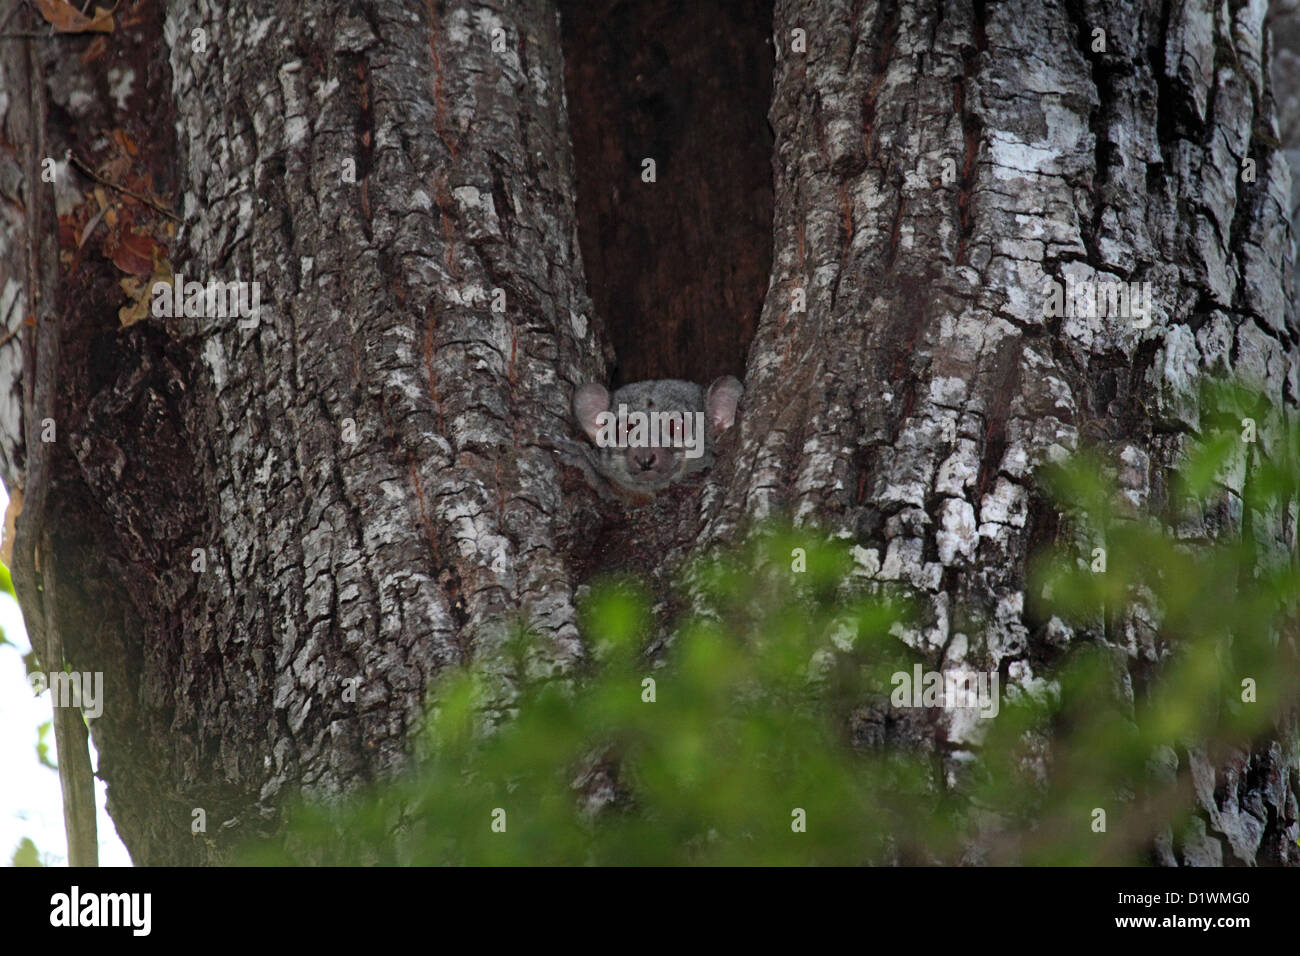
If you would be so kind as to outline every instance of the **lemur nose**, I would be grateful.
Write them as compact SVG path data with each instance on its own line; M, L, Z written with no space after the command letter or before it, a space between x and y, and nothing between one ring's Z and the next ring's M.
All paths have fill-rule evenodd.
M648 471L654 466L655 458L654 450L650 448L634 450L632 454L633 463L643 471Z

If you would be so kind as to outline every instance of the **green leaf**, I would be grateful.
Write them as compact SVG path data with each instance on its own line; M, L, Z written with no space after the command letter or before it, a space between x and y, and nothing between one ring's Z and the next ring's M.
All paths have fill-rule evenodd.
M1054 494L1056 520L1046 520L1024 594L1031 652L1005 657L1006 626L989 607L935 606L934 596L856 573L851 548L879 547L879 538L858 541L786 522L752 528L733 546L688 562L672 590L629 579L592 583L577 618L588 658L563 676L539 668L548 640L524 620L477 641L474 666L445 673L434 689L417 771L339 804L299 807L280 846L251 848L245 860L255 863L769 865L967 862L973 832L995 832L989 863L1142 864L1157 836L1190 818L1182 754L1192 745L1213 753L1268 734L1297 706L1300 676L1289 651L1300 611L1300 565L1283 545L1300 492L1300 431L1283 429L1263 398L1227 384L1204 392L1200 436L1183 436L1184 465L1141 499L1116 481L1133 468L1109 444L1039 470L1034 495ZM976 671L1001 663L998 714L981 719L977 746L935 751L925 744L945 715L891 703L895 677L937 671L943 657ZM1113 829L1102 838L1087 825L1095 807L1106 807ZM1244 468L1244 502L1223 487L1227 471ZM1243 417L1257 421L1259 442L1242 447ZM1148 820L1144 807L1167 808Z
M29 838L23 837L12 855L11 865L15 867L40 867L44 865L41 861L40 855L34 842Z
M39 763L51 769L57 770L57 765L50 758L50 746L49 739L52 735L52 720L43 722L38 728L38 739L36 745L36 751Z

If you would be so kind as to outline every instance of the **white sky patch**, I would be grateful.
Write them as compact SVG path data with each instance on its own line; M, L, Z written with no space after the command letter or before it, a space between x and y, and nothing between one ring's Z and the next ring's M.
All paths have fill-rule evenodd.
M63 820L62 797L57 772L40 764L36 750L40 725L52 719L49 690L39 697L33 696L25 677L22 656L31 649L18 605L8 594L0 595L0 627L9 643L0 645L0 737L0 817L0 865L9 865L15 850L25 836L33 841L46 865L67 866L67 846ZM130 857L106 811L106 788L103 781L95 780L100 866L132 866ZM0 510L8 505L8 495L0 486ZM46 737L52 761L55 749L52 731ZM98 765L98 756L91 743L91 764Z

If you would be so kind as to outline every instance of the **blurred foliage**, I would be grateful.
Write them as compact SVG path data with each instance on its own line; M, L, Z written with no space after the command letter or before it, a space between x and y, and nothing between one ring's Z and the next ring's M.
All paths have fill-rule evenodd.
M40 854L34 842L29 838L23 837L11 856L11 865L15 867L40 867L44 865L41 859Z
M40 724L38 728L38 737L36 745L36 751L39 763L50 769L57 770L57 765L51 758L51 745L53 738L53 720L48 720Z
M889 703L895 673L937 668L898 640L925 605L863 573L861 548L813 529L764 526L734 550L702 557L682 570L678 591L684 611L659 650L651 596L636 581L611 580L593 587L582 609L582 630L591 654L583 672L537 679L528 661L535 642L522 624L479 667L447 675L435 691L418 771L340 804L298 807L280 841L247 850L246 862L338 864L809 864L1011 862L1071 864L1152 862L1154 846L1192 823L1191 752L1212 762L1282 736L1295 752L1297 561L1277 540L1281 527L1295 528L1300 434L1272 420L1258 396L1214 385L1201 397L1201 436L1183 436L1186 467L1145 489L1123 488L1124 455L1101 448L1040 472L1058 517L1026 584L1026 617L1035 624L1032 679L1012 681L1003 661L1000 711L977 723L981 739L960 749L944 741L942 708L895 708ZM977 670L983 641L965 624ZM978 622L956 609L952 621Z
M13 585L11 575L7 566L2 562L0 562L0 594L6 594L16 602L17 598ZM0 627L0 645L12 644L6 636L2 627Z

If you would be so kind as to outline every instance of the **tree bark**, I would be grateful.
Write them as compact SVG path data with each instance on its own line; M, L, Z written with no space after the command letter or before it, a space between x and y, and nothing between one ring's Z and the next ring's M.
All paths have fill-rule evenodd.
M71 38L41 46L60 120L49 133L58 145L92 154L94 132L125 128L139 146L139 167L185 219L170 255L175 272L199 279L258 279L264 307L256 329L228 320L146 321L119 332L117 273L102 260L62 272L57 303L33 309L28 294L10 298L8 329L36 310L38 337L63 321L48 523L59 573L58 618L77 667L105 672L105 715L92 727L115 821L137 864L220 862L237 841L271 830L286 795L337 795L401 766L428 687L442 668L479 654L509 616L522 611L545 638L536 667L566 666L580 654L565 539L573 524L548 436L564 431L573 385L604 377L603 345L584 290L576 235L557 14L546 2L509 3L498 12L470 4L301 5L287 0L274 9L238 2L220 14L196 4L136 4L122 30L124 101L104 84L105 64L67 56L88 42ZM33 435L5 427L6 484L21 487ZM2 288L19 281L20 223L13 222ZM6 91L20 69L6 45ZM206 834L190 834L196 809L206 811ZM10 356L7 386L17 389L21 368ZM196 29L206 34L206 53L192 49ZM42 196L42 184L26 181L23 196ZM505 312L492 311L496 289L504 290ZM345 181L345 161L355 163L355 185Z
M146 181L183 221L167 249L173 272L201 280L258 280L263 309L254 328L233 320L117 320L122 274L94 233L80 249L64 235L53 293L37 299L26 263L48 239L24 214L49 194L31 177L20 43L0 46L0 465L7 485L27 491L24 521L41 521L43 569L58 572L50 615L77 670L103 671L105 715L91 725L112 814L137 864L225 862L239 841L276 832L287 799L337 795L405 767L427 694L445 667L491 658L507 627L520 616L541 636L529 666L539 674L583 657L574 594L595 570L655 570L661 579L691 550L734 539L751 520L784 512L853 537L862 576L911 586L925 597L925 623L903 639L934 666L996 669L1008 685L1045 676L1075 641L1113 646L1136 672L1160 658L1151 633L1131 618L1118 627L1076 632L1034 617L1026 558L1057 534L1033 471L1090 438L1128 466L1120 473L1135 503L1160 502L1187 438L1199 428L1196 385L1208 372L1233 371L1263 389L1289 417L1299 396L1286 171L1273 130L1262 4L777 0L772 272L745 374L747 394L731 451L698 483L626 511L598 499L555 455L573 387L605 379L613 358L608 319L594 313L579 245L559 21L547 0L204 4L139 0L97 55L92 38L36 40L51 106L45 135L55 156L67 149L134 182ZM1199 786L1203 836L1165 841L1160 863L1297 863L1295 734L1241 754L1228 767L1185 753ZM1044 318L1048 278L1151 282L1157 311L1148 329L1127 320ZM960 726L938 741L940 788L957 785L974 739ZM22 391L50 398L58 439L40 451ZM1193 540L1234 532L1242 487L1230 487L1218 521L1189 530ZM1295 521L1265 516L1277 547L1295 551ZM113 153L111 130L125 130L136 150ZM56 367L36 361L42 341L57 345ZM29 515L33 480L44 482L44 506ZM67 172L83 203L96 184ZM794 52L793 30L806 30L806 52Z
M1153 631L1129 615L1118 627L1078 632L1034 617L1024 569L1034 547L1056 536L1055 514L1034 490L1034 470L1090 439L1113 453L1123 490L1135 504L1162 503L1186 439L1200 427L1195 386L1209 372L1233 372L1260 389L1292 420L1298 394L1295 310L1284 290L1290 267L1289 174L1276 142L1258 4L1225 10L1208 4L802 2L776 4L777 70L771 120L776 133L774 274L750 359L740 444L700 539L726 538L747 518L785 511L854 538L865 577L909 585L925 598L927 622L903 637L936 670L968 665L1000 673L1006 686L1027 686L1078 640L1115 647L1130 663L1124 687L1131 703L1136 672L1162 657ZM1293 733L1214 770L1191 754L1204 838L1163 844L1161 863L1296 863L1300 856L1285 835L1296 819L1296 745ZM1156 305L1151 327L1140 331L1130 319L1045 318L1045 284L1067 278L1151 281ZM953 726L940 746L946 787L955 781L974 741L966 726ZM1193 540L1241 530L1240 480L1226 489L1222 520L1186 529ZM1294 517L1269 515L1262 534L1286 554L1296 550ZM795 29L807 31L808 54L791 52ZM806 290L807 312L791 308L796 288ZM1247 158L1257 165L1253 184L1240 175ZM946 159L958 173L950 186L941 177ZM1096 29L1104 31L1105 51L1092 52Z

